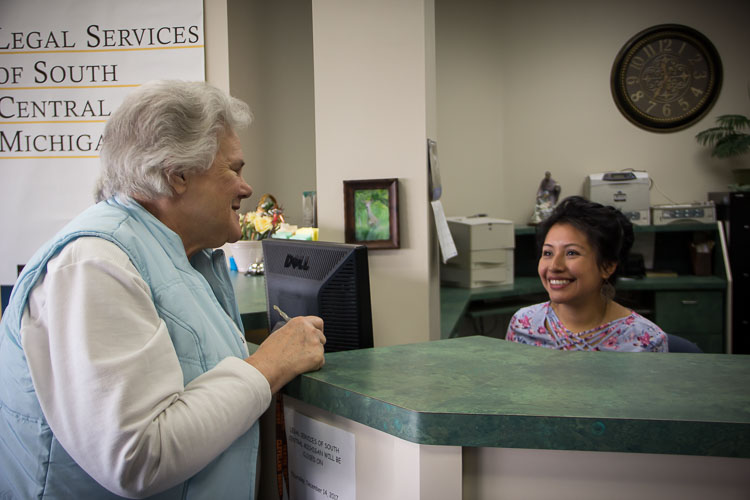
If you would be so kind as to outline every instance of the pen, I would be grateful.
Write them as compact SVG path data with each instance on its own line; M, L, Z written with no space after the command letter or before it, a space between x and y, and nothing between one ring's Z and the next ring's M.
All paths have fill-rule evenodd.
M290 321L290 317L276 305L273 305L273 309L274 309L278 312L281 317L285 322L289 322Z

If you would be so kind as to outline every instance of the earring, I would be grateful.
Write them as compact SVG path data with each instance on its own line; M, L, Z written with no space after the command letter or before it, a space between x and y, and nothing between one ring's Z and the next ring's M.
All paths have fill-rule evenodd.
M600 291L602 297L609 301L613 300L615 294L615 290L614 286L610 283L608 279L603 282Z

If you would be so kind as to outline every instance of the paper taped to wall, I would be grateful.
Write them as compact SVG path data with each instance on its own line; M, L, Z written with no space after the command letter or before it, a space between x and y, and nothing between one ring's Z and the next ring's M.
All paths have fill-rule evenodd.
M457 250L447 223L443 208L440 200L435 200L431 202L437 230L438 239L440 246L442 256L442 260L444 264L451 258L457 256Z

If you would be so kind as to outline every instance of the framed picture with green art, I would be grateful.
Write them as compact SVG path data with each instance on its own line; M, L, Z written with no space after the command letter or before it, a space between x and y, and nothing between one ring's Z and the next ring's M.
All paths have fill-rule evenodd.
M399 248L398 203L398 179L360 180L344 181L345 229L345 243L363 244L369 248L382 249L390 249Z

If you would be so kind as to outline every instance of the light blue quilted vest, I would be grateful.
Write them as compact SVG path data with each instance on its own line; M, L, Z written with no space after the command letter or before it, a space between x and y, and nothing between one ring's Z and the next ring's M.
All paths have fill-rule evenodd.
M7 308L0 323L0 499L98 499L119 498L102 487L79 467L62 447L51 431L41 410L32 382L20 339L20 324L29 294L34 285L46 272L46 263L71 241L81 236L96 236L112 241L124 250L149 287L159 316L165 321L178 356L186 384L228 356L246 357L246 348L238 331L244 331L222 251L201 251L188 261L181 239L133 200L112 198L91 207L73 220L31 258L15 285ZM186 481L154 497L160 499L248 499L254 496L259 433L257 421L253 427L199 473Z

